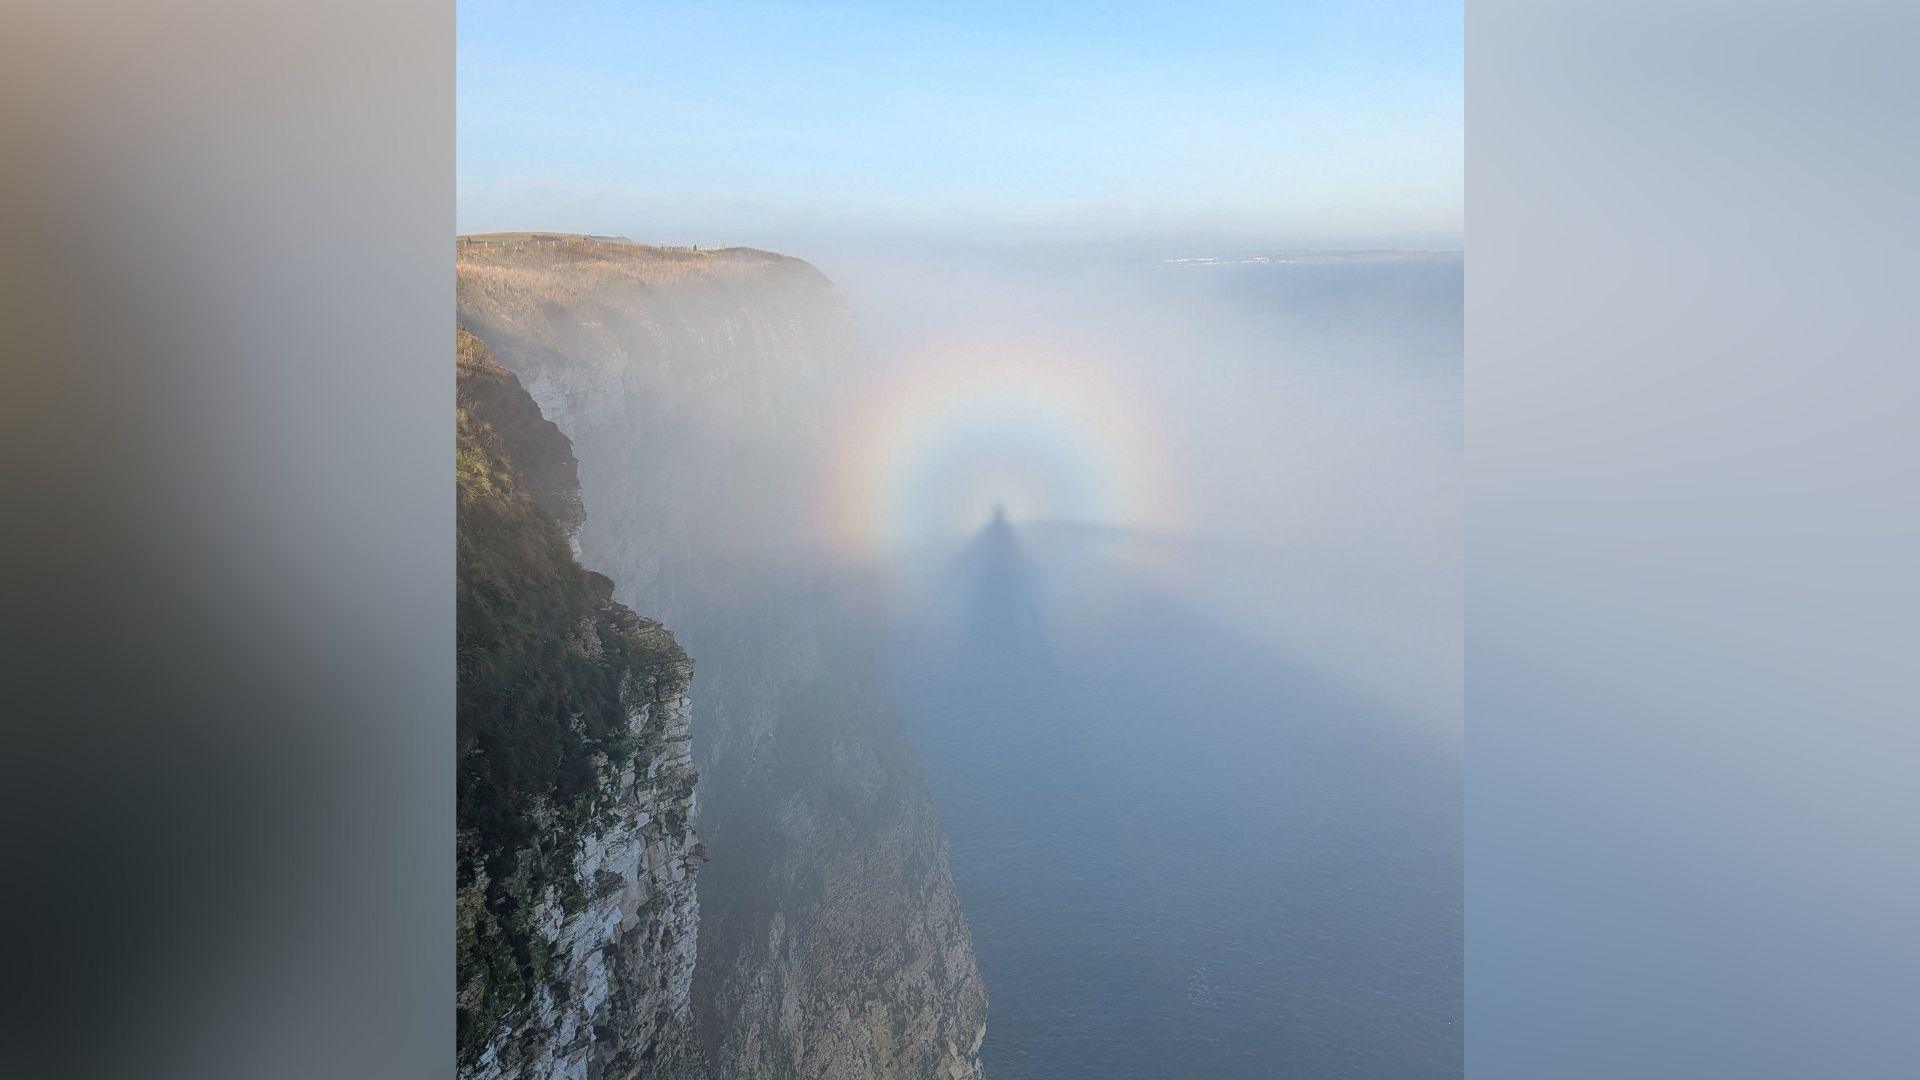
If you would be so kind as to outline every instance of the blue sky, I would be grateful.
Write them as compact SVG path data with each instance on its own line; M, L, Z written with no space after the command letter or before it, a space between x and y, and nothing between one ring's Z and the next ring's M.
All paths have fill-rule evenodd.
M459 0L459 226L464 231L533 227L619 233L654 242L781 244L810 235L1045 236L1288 246L1457 246L1462 230L1462 14L1459 2L1153 3L535 3Z

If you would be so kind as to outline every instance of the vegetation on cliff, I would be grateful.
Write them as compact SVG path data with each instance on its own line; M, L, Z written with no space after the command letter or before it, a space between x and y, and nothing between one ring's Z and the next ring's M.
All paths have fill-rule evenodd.
M457 977L460 1060L466 1062L484 1046L501 1019L530 998L550 959L534 918L543 902L576 905L587 885L578 880L574 863L582 833L608 812L615 781L654 732L629 730L637 703L658 699L664 682L678 681L683 657L669 634L611 600L612 582L579 566L567 538L582 517L571 445L477 339L463 329L458 332L457 482L458 823Z

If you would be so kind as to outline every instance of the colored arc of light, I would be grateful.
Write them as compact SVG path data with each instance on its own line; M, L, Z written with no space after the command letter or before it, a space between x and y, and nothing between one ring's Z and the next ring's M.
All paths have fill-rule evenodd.
M829 534L861 551L961 537L981 527L1001 505L1014 520L1064 519L1128 527L1154 527L1174 520L1165 441L1144 401L1109 374L1075 360L978 350L927 357L900 367L863 387L836 426L827 509Z

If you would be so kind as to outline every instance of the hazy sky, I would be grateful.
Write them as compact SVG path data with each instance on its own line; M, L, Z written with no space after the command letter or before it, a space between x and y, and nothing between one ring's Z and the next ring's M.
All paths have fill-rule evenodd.
M459 0L459 227L464 231L534 227L625 234L651 242L775 243L851 233L968 237L1013 236L1315 246L1457 246L1462 229L1462 12L1459 0L1380 0L1235 3L1095 2L586 3Z

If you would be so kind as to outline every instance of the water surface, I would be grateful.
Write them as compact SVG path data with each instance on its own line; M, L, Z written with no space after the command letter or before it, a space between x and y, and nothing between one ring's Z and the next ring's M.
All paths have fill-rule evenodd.
M992 521L965 542L917 549L898 566L893 655L898 693L951 841L953 871L991 999L984 1062L993 1080L1328 1077L1404 1080L1461 1076L1461 773L1457 691L1458 621L1459 263L1141 267L1127 279L1144 299L1085 337L1120 369L1160 388L1179 458L1194 465L1194 520L1173 531L1099 522ZM1084 310L1062 289L1061 322ZM1155 379L1155 365L1178 362L1177 378Z

